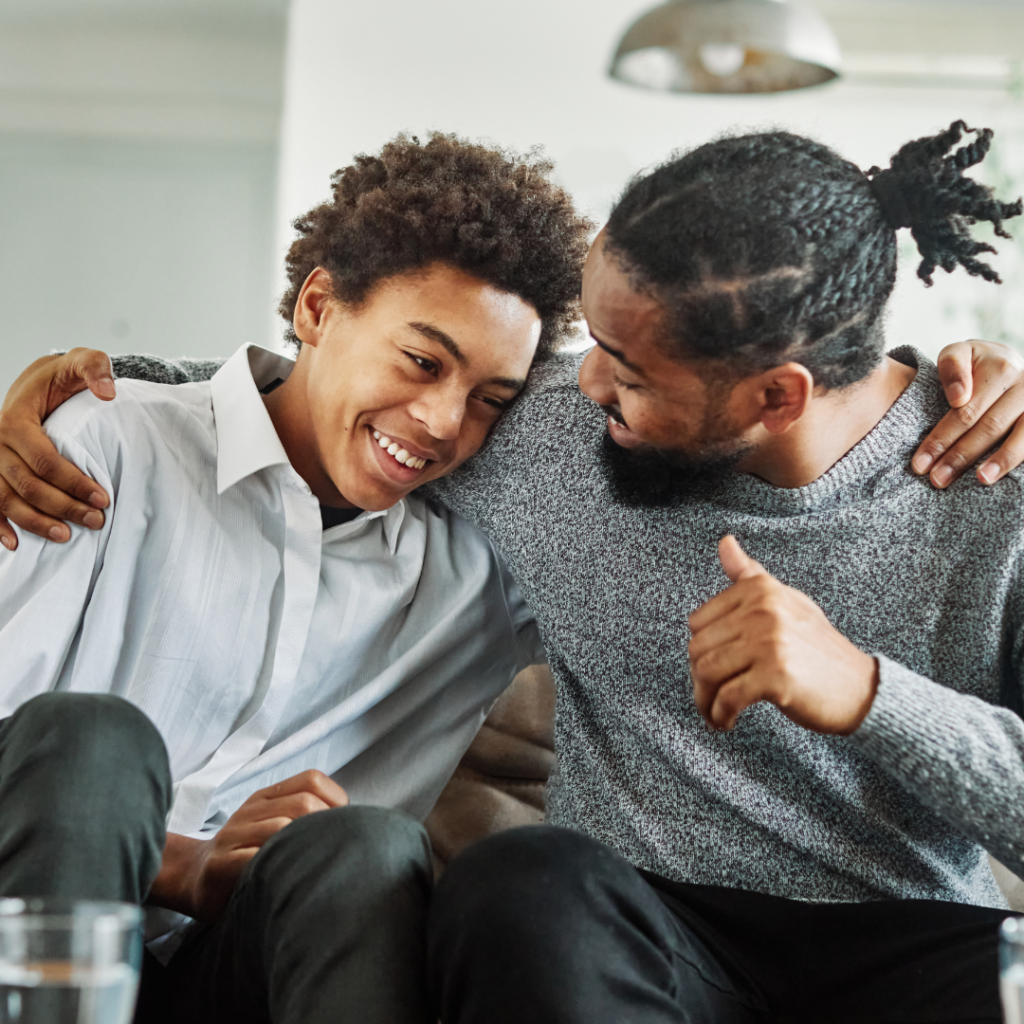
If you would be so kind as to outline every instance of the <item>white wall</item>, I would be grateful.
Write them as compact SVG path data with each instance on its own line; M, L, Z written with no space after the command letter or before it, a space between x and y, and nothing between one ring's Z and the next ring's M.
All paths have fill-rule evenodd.
M286 222L327 195L328 175L357 152L374 150L399 130L422 133L434 127L521 148L541 144L557 162L557 177L599 218L630 174L665 157L673 149L704 141L733 126L781 125L822 139L865 167L885 161L904 140L939 129L958 117L998 129L1003 169L1024 187L1024 106L1006 91L956 82L957 88L886 87L868 83L893 79L877 75L801 93L741 98L664 95L633 89L609 80L603 72L622 29L647 5L643 0L519 0L514 4L488 4L473 0L435 0L428 4L403 0L293 0L287 61L278 230L279 255L290 234ZM984 325L989 334L1024 339L1024 250L1014 250L999 264L1008 282L1000 295L993 287L960 274L927 291L914 280L901 280L890 322L890 343L914 342L931 351ZM901 70L900 52L914 53L922 37L933 48L999 48L994 10L1006 21L1008 6L833 2L819 4L862 49L853 62L865 67L864 48L876 48ZM1023 34L1005 51L1012 57L1024 44ZM902 17L887 27L884 18L898 9ZM913 277L914 261L905 261L903 278Z
M454 0L376 0L293 0L285 90L282 86L285 0L0 0L0 390L33 358L51 348L79 344L163 353L227 353L244 340L280 337L273 309L290 219L326 196L329 173L360 151L374 150L399 130L445 129L522 148L541 143L557 162L557 177L600 219L628 176L682 146L698 143L733 125L781 124L818 135L864 165L883 160L904 140L960 117L997 128L1003 172L1024 191L1024 105L984 83L994 76L961 76L955 88L884 88L946 54L974 54L973 65L1024 56L1024 6L1019 1L817 0L836 27L857 77L834 88L772 97L680 97L641 92L610 81L603 75L614 41L647 0L522 0L513 6ZM910 339L933 351L946 341L972 332L1016 341L1024 332L1024 247L1001 242L1002 291L959 274L927 291L914 280L911 259L899 285L889 332L893 343ZM274 178L282 92L285 106L279 185Z
M265 339L271 279L272 207L275 192L276 146L256 143L229 146L190 142L78 139L11 135L0 138L0 309L4 314L0 339L0 394L26 363L49 350L83 345L114 351L143 351L171 355L194 353L228 354L244 341Z
M28 362L54 347L88 345L114 351L227 354L244 341L266 341L273 303L273 242L286 9L282 0L0 0L0 394Z

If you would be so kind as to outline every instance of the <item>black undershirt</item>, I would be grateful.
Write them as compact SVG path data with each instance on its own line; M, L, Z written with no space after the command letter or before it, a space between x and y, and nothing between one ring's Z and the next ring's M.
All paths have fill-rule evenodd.
M338 508L321 505L320 510L323 530L327 530L341 524L349 522L356 518L364 510L356 508Z

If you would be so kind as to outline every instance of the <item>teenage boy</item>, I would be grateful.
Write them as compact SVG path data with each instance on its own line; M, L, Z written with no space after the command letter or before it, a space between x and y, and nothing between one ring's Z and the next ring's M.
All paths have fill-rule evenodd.
M424 923L433 867L420 824L497 696L524 665L542 659L529 611L485 537L459 518L409 492L450 472L473 455L522 388L536 352L548 350L575 318L588 226L539 162L435 134L424 146L404 136L334 175L334 199L299 219L288 263L290 287L280 307L301 345L296 362L243 347L208 382L177 387L126 381L112 404L83 394L51 416L47 429L61 453L83 465L113 500L102 530L76 532L65 549L25 536L17 554L0 553L0 894L130 900L173 913L151 913L138 1020L432 1022L424 985Z

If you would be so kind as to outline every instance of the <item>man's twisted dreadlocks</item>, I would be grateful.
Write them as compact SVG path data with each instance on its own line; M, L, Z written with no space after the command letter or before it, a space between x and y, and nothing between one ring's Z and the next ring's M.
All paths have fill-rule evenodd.
M969 227L979 220L990 221L1004 238L1003 220L1022 213L1021 201L1009 204L994 199L991 189L964 176L964 171L985 158L993 132L984 128L972 142L956 150L968 126L957 121L945 132L904 145L886 170L872 168L866 173L817 142L785 132L767 132L722 139L697 148L631 182L613 211L606 230L609 247L640 289L652 291L665 306L665 342L674 356L721 361L729 372L752 372L792 360L807 366L820 386L839 389L867 376L883 356L881 313L896 281L896 228L910 227L923 258L918 273L929 285L936 266L951 272L957 265L996 283L999 276L975 256L993 247L971 239Z

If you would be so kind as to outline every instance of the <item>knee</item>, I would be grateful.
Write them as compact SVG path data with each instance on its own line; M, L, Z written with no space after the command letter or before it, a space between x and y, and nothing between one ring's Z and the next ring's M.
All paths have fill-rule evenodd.
M111 834L138 836L141 828L149 843L162 848L165 815L170 806L172 783L166 750L160 734L144 714L126 700L108 695L48 692L23 704L5 725L0 750L0 804L15 818L27 810L34 834L75 843L101 819Z
M617 864L621 858L608 848L584 835L567 829L548 826L527 826L498 833L472 846L452 862L438 886L439 898L457 892L463 901L474 893L486 898L505 897L519 905L522 901L545 900L547 892L568 893L577 887L582 879L600 877L607 862Z
M372 890L385 891L413 880L420 882L431 875L432 865L429 841L421 824L403 812L373 806L348 806L314 813L295 820L265 844L256 859L255 870L260 876L285 875L294 882L305 885L314 878L320 887L331 887L337 880L344 879L346 885L358 885L364 893Z
M431 908L431 930L436 941L443 943L456 934L487 945L498 943L514 948L525 939L539 948L564 930L572 933L604 900L606 893L621 884L622 875L636 874L613 850L577 832L548 826L528 826L496 834L468 849L451 863L437 885Z
M38 755L44 752L48 761L94 776L109 772L120 778L148 770L170 789L170 773L165 745L157 729L142 711L126 700L111 694L44 693L23 704L11 718L10 731L16 745L28 747Z

